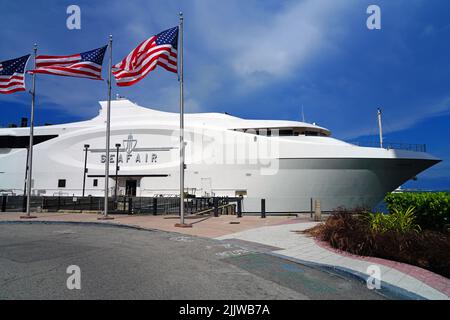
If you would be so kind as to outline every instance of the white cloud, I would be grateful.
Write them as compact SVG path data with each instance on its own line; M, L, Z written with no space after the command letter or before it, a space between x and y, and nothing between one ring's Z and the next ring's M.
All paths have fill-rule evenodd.
M330 2L325 6L322 1L304 1L292 7L287 8L282 12L274 16L274 18L266 24L262 24L256 32L245 33L235 40L234 49L236 56L232 63L234 70L241 75L247 75L260 72L276 76L283 76L291 73L300 65L309 59L317 50L326 45L325 30L328 16L333 10L336 5L330 5Z
M237 8L234 3L224 2L219 5L215 2L209 5L202 1L197 2L197 14L202 16L201 23L209 27L202 29L204 39L210 47L218 47L228 65L239 78L239 82L244 80L250 86L266 84L276 80L284 79L294 74L306 63L313 63L314 58L326 49L332 47L336 41L339 19L352 2L346 1L305 0L286 3L276 11L271 8L265 9L261 7L250 12ZM211 14L213 10L217 15Z

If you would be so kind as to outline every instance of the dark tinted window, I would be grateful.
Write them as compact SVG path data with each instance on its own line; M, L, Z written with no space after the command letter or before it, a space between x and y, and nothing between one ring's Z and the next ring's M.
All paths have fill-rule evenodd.
M29 144L29 136L0 136L0 148L27 148ZM58 137L58 135L35 135L33 138L33 145L37 145L38 144L54 138Z
M293 136L293 130L280 130L279 132L279 136Z
M93 182L93 186L96 187L98 186L98 179L94 179Z
M59 179L58 182L58 187L61 188L65 188L66 186L66 180L64 179Z

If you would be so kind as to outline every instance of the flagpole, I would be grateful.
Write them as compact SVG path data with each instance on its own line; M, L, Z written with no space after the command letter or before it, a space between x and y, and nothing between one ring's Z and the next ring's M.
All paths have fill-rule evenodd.
M31 216L31 203L32 177L32 169L33 151L34 129L34 118L35 100L36 78L35 72L32 76L32 88L31 93L32 97L31 104L30 127L30 133L28 150L27 155L28 155L27 160L27 180L26 184L27 190L26 197L26 216L21 216L21 218L26 219L32 219L37 217L35 216ZM33 49L34 53L34 69L36 69L37 44L35 44Z
M183 29L184 19L183 14L181 11L179 14L179 62L178 66L179 70L180 96L180 223L175 225L177 227L192 227L192 224L185 224L184 207L184 188L185 154L184 131L184 88L183 51Z
M110 148L110 120L111 98L112 74L112 45L113 39L111 34L109 37L109 43L110 55L109 60L108 81L108 93L107 110L106 133L106 150L105 173L105 181L104 210L104 216L98 219L102 220L111 220L115 218L108 216L108 209L109 187L109 170Z

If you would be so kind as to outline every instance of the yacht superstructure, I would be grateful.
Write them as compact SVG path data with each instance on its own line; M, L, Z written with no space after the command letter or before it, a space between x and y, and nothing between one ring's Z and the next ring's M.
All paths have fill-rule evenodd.
M266 212L280 213L310 211L312 200L320 200L323 211L339 207L371 207L380 201L386 193L393 190L419 173L440 161L428 153L394 149L361 147L332 138L329 129L302 122L271 120L247 120L225 114L213 113L185 114L186 167L185 176L185 192L198 196L243 196L243 212L259 212L261 199L266 199ZM81 196L84 176L84 161L87 156L85 195L104 196L105 161L110 161L110 195L114 194L117 185L118 194L136 196L173 196L179 194L179 115L141 107L126 99L112 100L111 111L111 148L110 160L105 157L105 136L106 102L102 102L98 116L88 121L40 127L35 126L32 195L52 195ZM5 128L0 130L0 190L18 194L23 194L29 128Z

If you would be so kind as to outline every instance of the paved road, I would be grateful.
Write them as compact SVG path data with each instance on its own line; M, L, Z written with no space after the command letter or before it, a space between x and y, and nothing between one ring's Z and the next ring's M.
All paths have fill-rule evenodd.
M0 299L276 299L383 299L380 295L367 289L363 284L326 273L262 253L243 248L229 242L185 236L172 233L156 231L142 231L113 227L80 225L2 224L0 228ZM78 265L81 270L81 290L69 290L66 286L67 275L66 270L69 265Z

